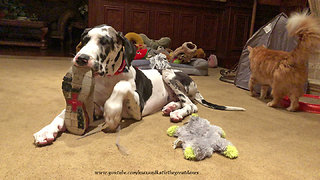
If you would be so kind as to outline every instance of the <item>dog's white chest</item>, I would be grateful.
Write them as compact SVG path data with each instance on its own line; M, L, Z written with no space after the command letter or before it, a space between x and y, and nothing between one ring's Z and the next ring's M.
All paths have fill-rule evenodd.
M95 78L95 82L94 99L95 103L102 107L104 106L104 104L108 98L109 98L113 91L114 87L118 82L122 80L132 82L130 83L134 83L134 79L133 81L132 75L128 74L120 74L116 76L106 77L101 77L99 76Z

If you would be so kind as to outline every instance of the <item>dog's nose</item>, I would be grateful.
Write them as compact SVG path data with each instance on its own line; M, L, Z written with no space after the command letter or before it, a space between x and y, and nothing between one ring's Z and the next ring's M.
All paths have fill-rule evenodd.
M81 55L77 57L76 62L79 66L83 66L87 64L90 58L89 56L85 54L81 54Z

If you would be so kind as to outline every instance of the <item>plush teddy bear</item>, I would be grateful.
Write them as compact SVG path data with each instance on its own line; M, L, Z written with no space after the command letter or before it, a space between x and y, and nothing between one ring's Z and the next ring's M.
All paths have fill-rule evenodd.
M232 159L238 157L238 152L235 146L229 141L225 139L225 134L223 130L219 127L214 125L210 125L210 123L208 120L201 118L196 114L192 114L191 119L184 125L180 127L178 126L172 126L167 130L167 134L172 137L172 136L179 137L174 143L173 148L182 147L184 151L184 155L185 159L192 160L202 160L206 158L211 156L214 152L219 152L225 156Z

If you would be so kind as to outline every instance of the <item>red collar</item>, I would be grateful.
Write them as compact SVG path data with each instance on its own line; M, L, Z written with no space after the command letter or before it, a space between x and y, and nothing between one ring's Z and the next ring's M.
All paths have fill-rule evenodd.
M106 75L108 76L112 76L120 74L124 71L126 64L125 58L123 57L122 63L116 72L112 75ZM121 52L122 54L123 50L122 48L118 53L117 57L119 58L120 54Z
M120 74L124 71L126 64L126 62L124 58L122 62L122 63L117 71L112 75L106 75L108 76L112 76Z
M124 58L122 62L122 63L118 70L113 74L116 75L117 75L123 72L125 68L126 64L126 62ZM108 75L111 76L113 75Z

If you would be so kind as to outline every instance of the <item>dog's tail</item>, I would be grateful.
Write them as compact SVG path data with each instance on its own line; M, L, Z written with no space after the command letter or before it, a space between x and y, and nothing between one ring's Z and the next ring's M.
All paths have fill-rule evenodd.
M295 36L297 37L299 41L297 47L292 51L292 55L295 56L294 60L301 61L306 61L308 58L309 54L315 53L319 48L320 42L320 20L315 17L311 15L308 15L307 11L305 11L301 13L294 13L289 17L286 28L287 28L290 37L291 36Z
M199 92L197 92L195 96L195 100L199 103L206 107L208 107L214 109L220 110L233 111L244 111L245 109L241 107L225 106L214 104L209 102L205 100Z

